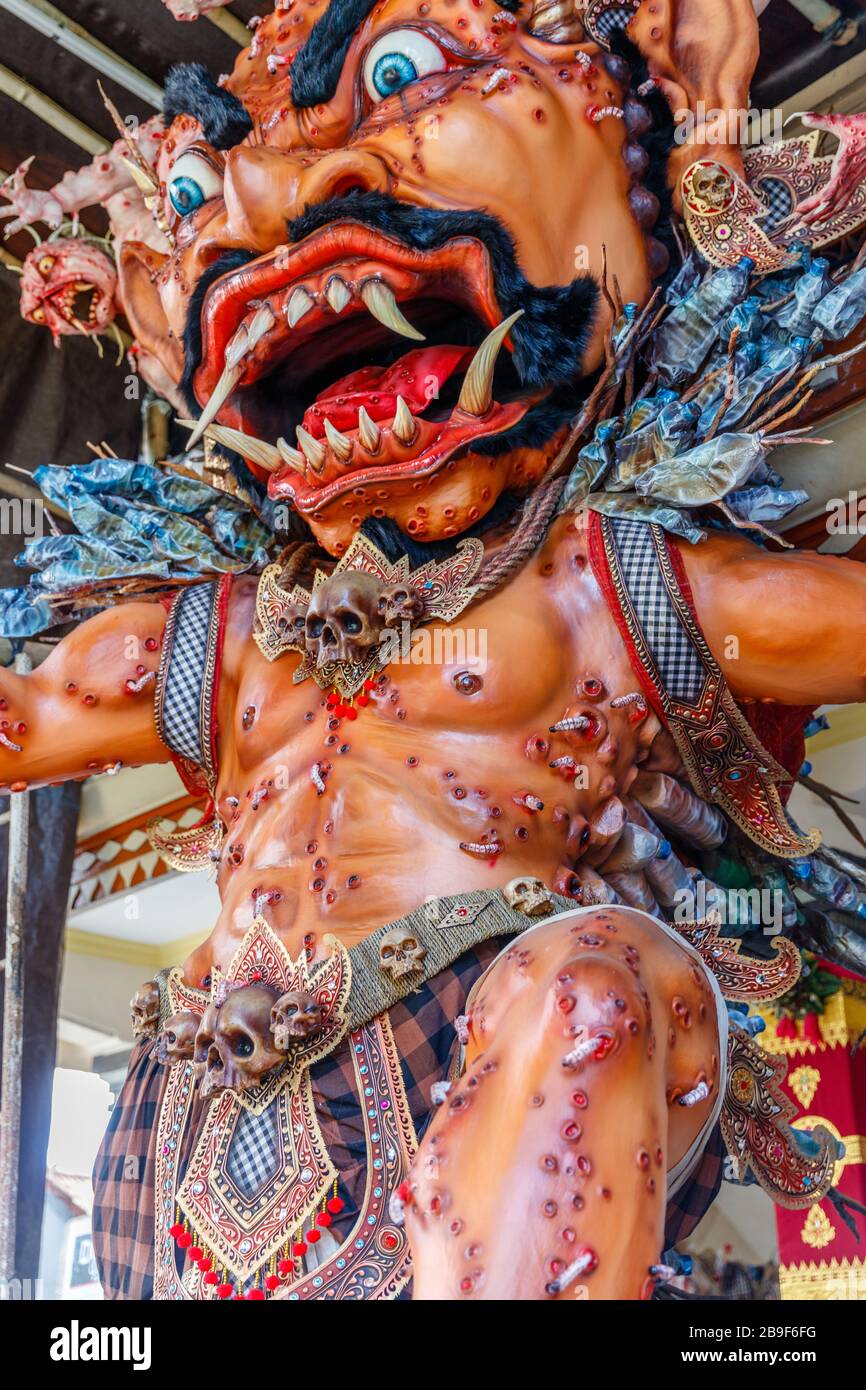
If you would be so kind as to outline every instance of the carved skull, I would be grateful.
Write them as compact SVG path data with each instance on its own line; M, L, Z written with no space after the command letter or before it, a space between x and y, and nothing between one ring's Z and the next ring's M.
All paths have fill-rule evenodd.
M275 992L264 985L248 985L231 992L217 1012L213 1042L208 1049L200 1090L203 1098L225 1089L243 1092L258 1086L274 1068L284 1061L283 1055L275 1048L270 1026L271 1014L275 1001Z
M423 614L425 606L423 597L409 584L397 584L385 588L379 598L378 610L386 627L391 627L403 622L416 622Z
M556 910L550 893L540 879L528 877L517 877L509 882L502 890L506 900L512 908L530 917L538 917L552 914Z
M314 592L307 612L305 629L306 649L313 657L319 669L332 662L361 663L380 641L384 624L379 612L379 601L383 588L382 580L357 570L332 574Z
M193 1060L194 1074L197 1080L201 1079L205 1071L209 1052L215 1041L218 1013L218 1006L212 1002L208 1005L200 1019L194 1043Z
M305 628L307 612L307 606L299 603L286 603L282 608L276 620L275 626L282 640L296 643L299 647L303 648L305 644Z
M151 1039L155 1038L158 1029L160 1005L159 990L156 981L150 980L140 985L130 1002L131 1018L133 1037Z
M164 1065L192 1058L197 1030L199 1025L199 1016L191 1011L185 1010L168 1017L156 1044L155 1055L158 1061Z
M380 942L380 967L395 981L417 970L421 970L427 951L415 935L405 929L396 927L385 934Z
M323 1025L324 1017L322 1007L312 995L305 991L289 991L279 998L273 1008L271 1018L271 1026L276 1048L281 1051L289 1051L292 1041L307 1039L320 1031Z
M726 207L730 200L733 192L733 183L729 172L722 166L716 163L711 163L707 165L700 164L695 168L692 178L692 187L695 196L707 206L718 209Z

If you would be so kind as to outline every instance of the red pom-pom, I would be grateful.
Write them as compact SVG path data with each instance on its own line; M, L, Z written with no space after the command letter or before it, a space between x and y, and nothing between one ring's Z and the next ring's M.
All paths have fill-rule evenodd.
M246 1296L246 1301L259 1301L264 1300L266 1296L264 1290L254 1286Z
M375 685L375 681L370 678L366 678L363 683L363 690L368 691L374 689Z
M208 1257L198 1258L198 1267L201 1272L207 1274L212 1270L212 1260Z
M804 1018L803 1023L803 1030L804 1038L811 1042L816 1043L821 1042L821 1036L819 1026L818 1014L812 1013L807 1013Z
M316 1222L317 1226L324 1228L330 1227L332 1223L332 1216L327 1212L319 1212L316 1217Z
M314 1244L320 1240L320 1231L315 1228L310 1228L306 1235L306 1239L309 1243Z
M203 1283L210 1286L217 1285L219 1281L219 1277L215 1271L209 1270L205 1275Z
M785 1038L793 1038L797 1036L797 1031L794 1022L788 1017L783 1017L778 1020L775 1031L777 1036Z
M169 1233L172 1238L177 1239L184 1231L183 1225L179 1223L174 1223L169 1229Z
M345 711L345 715L348 720L353 721L357 719L358 715L357 709L351 706L348 706Z
M177 1237L177 1244L180 1249L188 1249L192 1244L192 1235L188 1232L184 1232Z
M411 1201L412 1197L412 1190L409 1182L405 1180L396 1188L396 1194L400 1201L405 1205Z
M369 696L363 693L356 696L356 703L358 706L365 707L369 704Z
M344 1201L338 1197L332 1197L326 1202L327 1210L333 1214L339 1214L344 1208Z
M344 717L347 711L347 707L342 703L340 703L335 706L333 711L336 717L340 718Z
M190 1260L196 1263L203 1258L204 1253L201 1247L191 1245L188 1251L188 1256Z
M302 1239L301 1241L295 1242L293 1246L293 1253L295 1257L303 1257L307 1252L308 1246Z
M269 1274L265 1279L265 1285L268 1290L272 1291L276 1289L280 1286L281 1282L280 1278L275 1274Z
M229 1299L234 1293L234 1286L228 1283L218 1284L216 1291L217 1295L220 1299Z

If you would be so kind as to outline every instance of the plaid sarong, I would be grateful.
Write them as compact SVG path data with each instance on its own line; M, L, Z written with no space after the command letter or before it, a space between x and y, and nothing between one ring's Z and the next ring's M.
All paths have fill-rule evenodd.
M141 1042L133 1050L128 1075L119 1096L94 1169L93 1243L106 1299L145 1300L152 1296L154 1249L154 1149L158 1115L167 1072L152 1056L152 1044ZM434 1081L449 1079L459 1051L453 1021L463 1011L472 986L506 943L500 937L478 944L388 1010L389 1019L401 1065L403 1085L417 1136L421 1139L432 1114L430 1091ZM367 1182L365 1126L351 1056L349 1037L334 1052L312 1067L310 1074L317 1115L323 1137L339 1179L339 1194L346 1205L331 1229L339 1243L357 1221ZM721 1178L721 1138L716 1128L690 1182L676 1195L667 1212L666 1248L695 1228L716 1194ZM255 1183L262 1139L253 1125L237 1157L244 1164L246 1180ZM206 1106L196 1100L183 1141L180 1161L182 1170L194 1148ZM400 1297L411 1297L410 1287Z

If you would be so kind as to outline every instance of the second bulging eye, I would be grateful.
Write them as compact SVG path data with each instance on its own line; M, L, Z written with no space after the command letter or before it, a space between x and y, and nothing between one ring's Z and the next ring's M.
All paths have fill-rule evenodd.
M193 152L187 152L179 157L172 169L167 188L168 196L175 213L182 217L189 215L211 199L222 194L223 184L221 176L205 158Z
M426 75L447 70L446 58L439 46L419 30L401 29L392 31L382 36L372 45L365 60L363 74L366 91L373 102L379 102Z

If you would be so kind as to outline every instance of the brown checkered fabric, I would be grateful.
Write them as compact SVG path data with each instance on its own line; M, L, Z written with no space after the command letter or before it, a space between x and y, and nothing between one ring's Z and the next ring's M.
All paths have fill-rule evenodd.
M129 1073L114 1110L95 1168L94 1249L107 1299L147 1299L152 1296L154 1221L154 1143L166 1071L151 1058L151 1044L138 1044L132 1056ZM389 1018L400 1062L407 1101L417 1135L422 1137L431 1115L431 1084L449 1077L458 1047L453 1020L462 1013L473 984L496 956L504 942L496 938L473 947L389 1010ZM349 1036L334 1052L311 1069L311 1084L322 1134L339 1177L339 1194L346 1206L334 1223L333 1234L341 1241L355 1223L367 1184L364 1100L358 1093L352 1057L352 1042ZM693 1229L718 1190L722 1158L713 1148L719 1134L716 1130L691 1182L668 1209L667 1245L672 1244ZM178 1160L181 1175L192 1152L205 1107L195 1101Z

